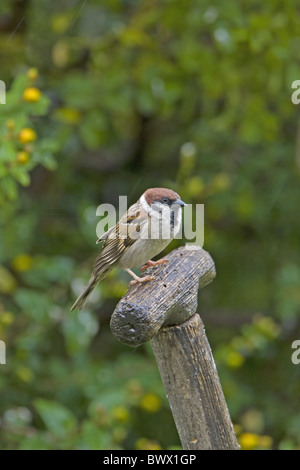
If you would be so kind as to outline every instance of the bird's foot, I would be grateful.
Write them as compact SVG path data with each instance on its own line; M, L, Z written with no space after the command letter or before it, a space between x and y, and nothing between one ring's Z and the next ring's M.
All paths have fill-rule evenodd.
M143 271L149 268L150 267L154 267L159 265L162 264L169 262L169 260L165 259L161 259L157 261L154 261L150 260L143 266L142 266L140 270Z
M141 277L137 276L134 272L129 269L126 269L126 271L135 279L130 282L131 285L136 285L134 284L140 283L147 282L151 280L153 280L156 278L152 275L147 275L143 277Z
M146 275L148 276L140 277L137 276L136 279L135 279L131 281L130 282L131 285L136 285L134 284L140 283L147 282L151 280L153 280L156 278L152 275Z

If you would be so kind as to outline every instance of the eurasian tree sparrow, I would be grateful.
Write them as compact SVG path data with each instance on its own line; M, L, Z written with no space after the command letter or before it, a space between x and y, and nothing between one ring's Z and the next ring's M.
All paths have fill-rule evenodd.
M141 270L167 262L167 260L150 261L167 246L180 230L182 212L181 207L186 205L174 191L164 188L151 188L146 190L137 202L131 206L115 226L111 228L98 239L97 243L104 242L100 253L96 260L91 277L87 285L70 310L82 309L85 302L99 281L106 277L110 270L116 266L123 268L135 279L130 284L145 282L155 278L151 274L140 278L129 268L138 267L146 263Z

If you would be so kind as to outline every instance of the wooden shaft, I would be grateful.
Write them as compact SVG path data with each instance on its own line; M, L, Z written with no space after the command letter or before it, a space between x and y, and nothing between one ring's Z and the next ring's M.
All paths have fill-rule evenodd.
M167 255L168 263L157 268L151 268L148 272L155 276L155 280L130 287L128 293L120 300L113 313L110 324L112 332L121 342L135 347L147 341L151 342L183 448L187 450L222 449L239 449L210 348L201 319L197 313L198 290L211 282L216 274L214 263L209 253L199 247L189 248L182 247Z
M221 386L209 343L206 336L203 324L198 314L195 314L182 324L163 328L152 338L151 343L177 428L182 445L185 450L238 450L239 446L237 442L233 427Z

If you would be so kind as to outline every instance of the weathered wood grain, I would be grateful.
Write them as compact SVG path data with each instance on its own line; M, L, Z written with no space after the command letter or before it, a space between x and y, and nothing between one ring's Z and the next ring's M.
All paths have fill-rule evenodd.
M171 252L166 258L169 262L158 267L148 269L146 273L155 274L155 280L142 284L131 286L127 294L120 300L113 313L110 324L113 334L122 342L131 346L137 346L149 340L159 331L162 326L180 324L196 312L197 308L197 299L198 289L203 287L213 280L215 276L215 267L212 258L206 251L199 247L193 249L182 247Z
M229 413L227 407L210 347L206 336L204 327L199 315L197 313L180 325L162 328L156 336L152 338L151 343L166 392L181 442L184 449L189 450L214 450L239 449Z
M167 256L169 262L157 268L148 269L148 273L155 274L155 280L146 283L132 286L116 307L111 319L111 328L114 335L122 342L131 346L138 346L150 339L183 448L187 450L239 449L211 351L202 322L198 314L196 314L198 289L208 284L215 276L215 268L213 260L207 252L200 248L190 249L176 249Z

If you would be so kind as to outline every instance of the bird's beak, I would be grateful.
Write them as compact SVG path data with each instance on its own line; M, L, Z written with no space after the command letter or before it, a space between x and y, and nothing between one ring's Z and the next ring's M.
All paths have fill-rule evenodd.
M179 204L181 207L186 206L188 205L180 199L179 198L173 203L175 204Z

